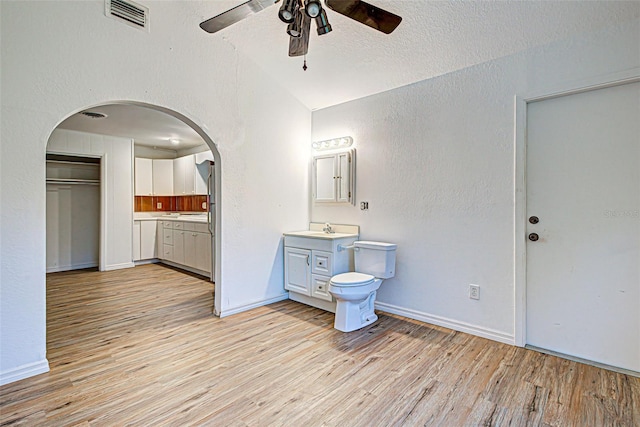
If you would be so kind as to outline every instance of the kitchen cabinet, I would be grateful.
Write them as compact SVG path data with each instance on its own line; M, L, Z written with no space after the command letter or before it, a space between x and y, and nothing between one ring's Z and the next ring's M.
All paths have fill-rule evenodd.
M211 272L211 236L207 228L207 224L199 223L184 223L184 243L185 265L202 271Z
M349 246L358 238L358 226L346 226L351 228L341 233L329 234L315 231L284 233L284 261L285 267L284 288L290 292L290 299L330 311L335 311L335 302L332 296L328 291L329 283L332 276L349 271L353 271L353 252L348 250L338 250L339 245Z
M156 229L157 225L157 221L153 220L147 220L145 221L140 221L140 242L140 253L141 259L152 259L158 257L156 239L157 234Z
M209 151L202 153L193 154L173 159L157 159L135 158L135 175L134 179L136 196L166 196L205 195L209 193L207 185L209 170L209 161L213 159L213 154Z
M157 220L135 220L133 230L133 260L136 261L158 258L157 243Z
M211 244L212 240L208 230L208 224L204 222L176 221L162 220L162 248L160 259L174 263L178 266L194 272L210 274L212 262L212 251Z
M315 203L348 203L353 204L355 199L354 189L355 191L355 149L334 153L329 153L316 156L313 159L312 194Z
M173 159L152 159L152 167L153 195L158 196L170 196L174 195L173 184Z
M190 155L173 159L173 189L174 195L180 196L181 195L190 195L195 194L195 176L196 172L195 161L195 155Z
M137 261L141 260L141 254L140 250L141 238L140 232L141 228L140 225L140 221L134 221L133 226L133 234L132 238L133 246L133 261Z
M174 229L172 230L173 236L173 250L172 257L171 261L175 262L179 264L186 264L185 259L184 236L183 223L179 222L174 222Z
M135 196L148 196L153 195L153 172L152 159L140 158L135 158L134 167L135 165Z

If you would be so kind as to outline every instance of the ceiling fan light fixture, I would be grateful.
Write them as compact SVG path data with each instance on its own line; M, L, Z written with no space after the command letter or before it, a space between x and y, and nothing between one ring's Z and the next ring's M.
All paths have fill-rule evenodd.
M282 5L278 13L279 19L285 23L290 24L294 22L296 14L296 10L298 9L298 0L284 0Z
M305 3L305 11L309 17L314 18L318 17L321 13L323 9L320 0L307 0Z
M294 21L287 26L287 32L289 36L297 38L301 37L302 33L303 12L298 8L296 10L295 17Z
M332 28L329 22L328 23L328 18L325 10L323 8L320 13L315 19L317 29L317 33L319 36L322 35L326 34L332 31Z

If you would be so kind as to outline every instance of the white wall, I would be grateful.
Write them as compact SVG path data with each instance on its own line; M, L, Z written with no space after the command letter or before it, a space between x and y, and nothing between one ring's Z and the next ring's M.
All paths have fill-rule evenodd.
M104 253L101 265L101 270L112 270L122 268L133 267L132 245L133 179L132 171L133 159L133 139L100 135L57 129L51 135L46 148L48 152L60 154L73 154L100 157L104 172L102 186L105 193L104 198L104 226L101 231L104 242L102 246Z
M352 134L357 150L356 202L369 201L369 211L360 211L358 207L312 206L312 221L357 224L361 226L361 239L388 241L398 244L396 278L385 281L378 294L379 308L506 342L514 341L514 97L541 90L576 87L582 80L640 66L640 32L637 20L599 33L575 38L355 101L313 112L312 140L321 140ZM481 285L481 299L477 301L468 299L468 284Z
M214 140L221 157L221 230L222 275L218 277L222 314L285 296L282 283L281 232L306 226L308 222L308 153L311 113L247 58L237 53L223 38L210 36L197 26L204 16L201 2L144 2L151 8L151 32L139 31L104 16L104 1L0 2L2 113L0 155L0 301L0 383L47 371L45 331L45 149L50 133L68 115L108 101L129 100L166 107L188 117Z

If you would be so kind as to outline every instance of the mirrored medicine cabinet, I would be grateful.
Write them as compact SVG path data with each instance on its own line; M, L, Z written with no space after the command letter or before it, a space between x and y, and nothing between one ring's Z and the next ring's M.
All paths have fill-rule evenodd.
M355 188L355 149L331 153L324 153L313 157L312 172L312 197L314 203L350 204L354 204L355 196L354 192Z

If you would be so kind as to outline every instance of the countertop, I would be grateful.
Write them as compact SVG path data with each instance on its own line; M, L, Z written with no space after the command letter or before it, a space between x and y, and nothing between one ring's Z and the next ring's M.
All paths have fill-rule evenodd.
M205 214L201 215L191 215L169 216L171 215L152 217L144 217L134 218L134 221L159 221L157 220L166 221L193 222L202 223L207 223L208 216Z

